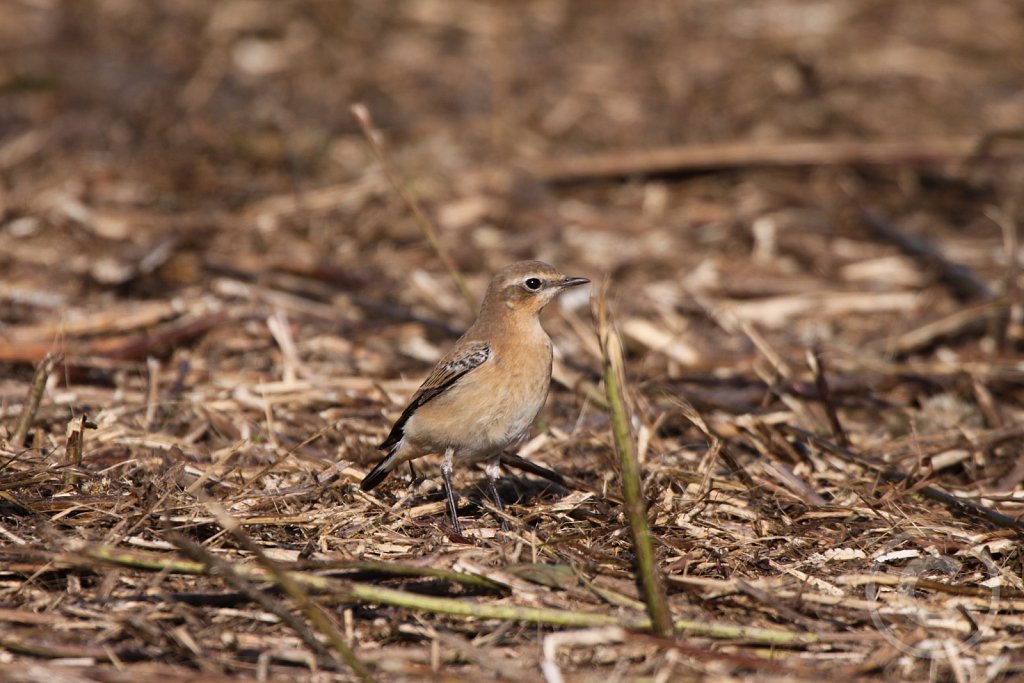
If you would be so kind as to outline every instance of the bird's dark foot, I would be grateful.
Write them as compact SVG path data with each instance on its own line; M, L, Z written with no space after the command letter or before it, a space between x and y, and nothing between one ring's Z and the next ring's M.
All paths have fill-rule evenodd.
M457 498L452 486L451 478L453 453L451 449L448 449L445 454L441 469L443 483L446 496L449 517L454 534L460 538L464 538L458 517Z
M511 526L503 515L496 515L501 527L502 531L507 532L512 530Z
M493 515L501 525L502 530L506 532L511 531L511 527L504 512L504 507L499 496L497 488L492 481L489 488L494 507L492 513Z
M488 491L495 506L497 511L496 516L501 526L502 530L508 532L511 528L504 514L504 508L497 485L498 480L501 474L500 467L500 456L496 458L485 467L485 472L488 484Z

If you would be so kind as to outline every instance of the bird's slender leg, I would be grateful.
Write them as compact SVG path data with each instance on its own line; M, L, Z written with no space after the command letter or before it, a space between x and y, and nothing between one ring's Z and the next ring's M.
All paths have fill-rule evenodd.
M454 448L447 448L444 454L441 466L442 477L447 498L449 516L455 533L461 536L462 532L458 518L456 498L452 487L451 478L453 467Z
M485 473L488 483L489 492L495 505L499 512L503 513L504 510L497 486L497 482L501 475L500 458L500 453L490 460L485 467ZM498 517L504 531L509 531L509 526L503 514Z

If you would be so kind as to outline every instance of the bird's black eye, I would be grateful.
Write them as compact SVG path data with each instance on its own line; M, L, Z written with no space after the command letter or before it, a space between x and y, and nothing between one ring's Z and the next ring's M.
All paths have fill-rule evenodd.
M542 283L540 279L533 277L526 279L524 285L530 290L535 291L540 289Z

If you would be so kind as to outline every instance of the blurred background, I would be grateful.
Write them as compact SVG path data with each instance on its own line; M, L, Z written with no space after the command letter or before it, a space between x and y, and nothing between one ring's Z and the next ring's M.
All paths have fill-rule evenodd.
M229 272L261 277L285 271L464 326L470 314L445 280L443 269L408 210L382 176L349 108L364 102L386 139L399 175L438 225L442 241L479 291L488 274L511 260L536 257L586 275L614 274L634 307L679 306L665 298L682 279L712 296L775 294L823 284L889 289L917 281L898 256L879 270L842 275L845 264L894 253L863 243L863 227L839 219L848 206L875 206L917 231L928 231L958 258L984 270L1003 236L982 209L1019 210L1006 204L1020 192L1020 166L945 163L944 170L889 163L865 167L729 168L714 172L553 185L536 171L568 156L738 142L758 145L796 140L943 141L1020 128L1024 110L1024 9L1012 0L943 1L597 2L538 1L518 3L421 0L402 2L135 0L9 0L0 5L0 260L5 286L0 311L6 324L32 321L62 307L208 288L212 276ZM886 328L861 320L868 335ZM756 248L758 219L767 235Z

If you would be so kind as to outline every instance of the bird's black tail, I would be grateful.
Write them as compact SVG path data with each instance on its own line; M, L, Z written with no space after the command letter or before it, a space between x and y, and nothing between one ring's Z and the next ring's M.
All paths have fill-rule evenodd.
M381 483L390 473L395 466L397 447L389 453L364 477L360 484L360 488L364 491L371 490Z

